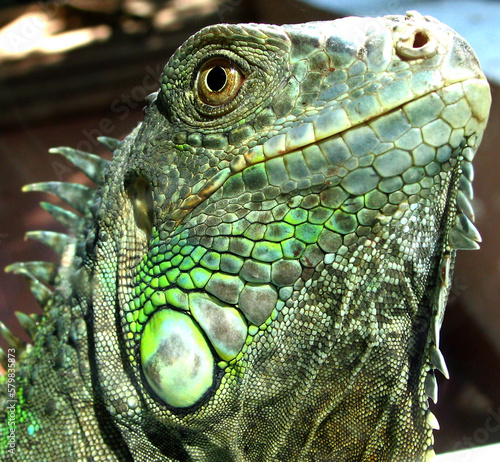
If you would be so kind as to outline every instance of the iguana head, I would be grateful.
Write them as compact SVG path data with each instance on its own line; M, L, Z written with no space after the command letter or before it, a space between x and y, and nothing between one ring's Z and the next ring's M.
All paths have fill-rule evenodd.
M93 270L94 322L97 366L109 409L129 436L124 437L139 454L182 451L207 461L210 457L275 460L336 457L340 454L420 454L432 446L426 392L435 389L432 355L439 358L437 337L448 284L453 248L475 246L476 237L462 201L467 204L470 164L486 122L490 100L488 86L471 49L462 38L438 22L410 12L406 17L354 18L279 27L253 24L211 26L200 31L179 48L164 68L159 92L150 97L144 122L124 143L116 155L104 195ZM397 448L410 434L409 450Z
M285 26L221 24L202 29L179 48L165 66L159 91L148 98L146 120L116 149L95 214L95 227L87 233L88 254L83 261L91 289L81 296L90 302L89 328L98 384L105 406L136 460L414 460L431 450L435 419L428 409L427 397L436 399L435 368L446 369L439 350L439 333L456 248L475 248L480 237L471 222L471 163L485 126L490 102L489 88L472 50L462 38L438 21L412 12L405 17L357 18Z

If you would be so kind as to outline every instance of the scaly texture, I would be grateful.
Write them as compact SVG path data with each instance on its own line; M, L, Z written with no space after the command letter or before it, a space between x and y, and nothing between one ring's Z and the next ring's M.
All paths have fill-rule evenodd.
M111 163L65 147L53 150L74 162L100 186L97 190L58 182L32 184L25 189L52 192L72 205L82 216L45 203L46 210L73 232L72 237L43 231L29 234L63 254L60 267L38 262L11 265L10 270L25 274L47 314L41 319L20 314L19 320L34 337L33 347L25 347L2 328L18 357L16 401L10 409L7 384L3 385L1 460L186 461L420 461L432 456L432 430L438 422L428 408L427 398L438 399L434 369L447 373L438 342L456 249L475 249L480 238L472 223L472 161L486 124L490 103L489 87L468 44L456 34L435 20L410 11L406 17L354 18L279 27L253 24L209 26L186 41L166 64L159 91L149 97L145 120L123 141L101 139L115 153ZM8 427L15 420L15 448Z

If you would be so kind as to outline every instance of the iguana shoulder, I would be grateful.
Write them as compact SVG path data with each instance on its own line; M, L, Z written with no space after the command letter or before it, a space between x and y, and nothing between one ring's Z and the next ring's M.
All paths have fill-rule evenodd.
M82 216L49 205L49 211L72 230L71 237L38 231L35 236L63 254L57 273L45 264L16 264L10 269L25 274L46 312L42 320L20 316L34 335L34 343L18 366L15 399L1 391L4 404L14 400L15 446L12 452L8 409L2 422L1 460L269 461L274 460L423 460L432 455L432 431L438 424L428 405L428 397L437 400L436 369L448 373L439 348L439 332L448 295L456 250L477 248L480 237L472 222L472 161L486 124L490 102L489 88L472 50L461 37L434 19L411 12L404 17L356 18L292 25L221 24L202 29L179 48L165 66L158 92L148 97L146 118L123 142L102 139L114 151L112 163L68 148L58 149L99 185L95 191L73 184L44 183L27 188L52 192L73 206Z

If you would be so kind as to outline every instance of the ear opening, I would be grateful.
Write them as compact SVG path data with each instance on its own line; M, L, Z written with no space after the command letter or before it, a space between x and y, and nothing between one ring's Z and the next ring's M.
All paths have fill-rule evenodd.
M125 190L132 206L136 227L144 234L147 241L151 240L154 214L153 207L153 196L152 189L148 181L140 176L136 176L125 181Z

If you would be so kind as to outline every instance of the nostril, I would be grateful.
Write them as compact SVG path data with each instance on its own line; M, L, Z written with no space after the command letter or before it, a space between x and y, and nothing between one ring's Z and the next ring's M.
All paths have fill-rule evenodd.
M403 33L396 45L397 54L404 60L411 60L423 58L429 58L433 56L437 53L437 42L435 38L424 29L416 29L410 28L407 32Z
M417 31L414 37L413 46L416 49L424 47L429 41L429 38L427 34L423 31Z

